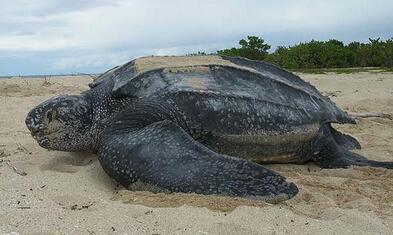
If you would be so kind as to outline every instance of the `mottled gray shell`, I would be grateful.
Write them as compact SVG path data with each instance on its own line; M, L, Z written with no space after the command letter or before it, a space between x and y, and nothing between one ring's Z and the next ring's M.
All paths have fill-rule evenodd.
M159 69L170 68L180 68L201 66L214 65L220 65L237 66L220 56L151 56L149 57L144 57L135 59L123 65L115 67L100 75L94 82L90 84L90 87L94 87L102 82L107 79L114 79L115 82L114 91L130 82L132 83L137 76L150 71Z
M295 114L298 118L311 123L320 122L354 123L353 119L340 109L329 99L321 94L317 89L294 74L262 61L256 61L235 57L213 56L169 56L167 57L144 57L133 60L121 66L116 67L99 76L90 86L94 87L108 79L113 79L114 83L112 94L116 97L122 97L129 96L139 98L154 96L158 94L171 93L185 92L206 96L218 96L236 99L253 99L287 108L289 113Z

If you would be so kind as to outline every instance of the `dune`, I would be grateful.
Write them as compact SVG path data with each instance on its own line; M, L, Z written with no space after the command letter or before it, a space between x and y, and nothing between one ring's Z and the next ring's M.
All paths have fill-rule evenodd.
M128 191L118 185L104 173L95 156L90 154L49 151L41 148L37 145L24 124L24 118L30 109L41 102L57 94L77 94L87 89L91 78L87 76L25 79L19 78L0 79L0 233L98 234L114 232L136 234L283 234L291 233L308 234L316 233L359 234L390 234L393 230L393 170L365 167L353 167L349 169L321 169L311 163L305 165L279 164L266 166L277 171L299 186L300 193L292 199L278 204L272 204L239 198L208 196L193 194L166 194L141 191ZM311 83L345 110L351 112L378 112L393 113L393 73L383 72L363 72L348 74L298 74ZM336 125L337 128L356 137L364 148L356 151L371 159L382 161L393 161L393 120L385 118L359 118L356 125Z

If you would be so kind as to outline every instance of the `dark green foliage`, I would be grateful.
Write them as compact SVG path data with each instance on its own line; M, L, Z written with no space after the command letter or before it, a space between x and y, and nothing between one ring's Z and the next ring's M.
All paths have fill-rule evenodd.
M218 50L216 54L230 56L238 56L256 60L264 60L285 68L295 70L308 70L312 71L316 69L327 68L368 67L376 67L393 68L393 38L384 41L379 38L375 39L369 38L369 42L365 43L356 42L352 42L346 45L342 42L335 39L331 39L327 41L321 41L313 40L288 47L280 46L272 53L268 53L270 46L261 38L254 36L248 36L247 39L243 39L239 41L240 48L234 48ZM199 52L190 55L204 55L207 53Z
M347 45L340 41L333 39L326 41L317 41L313 40L309 42L300 44L290 47L278 47L275 52L267 56L266 61L273 63L285 68L292 69L305 69L328 68L359 67L393 67L393 39L389 39L385 41L370 38L368 43L352 42Z
M217 51L217 54L221 55L230 56L238 56L256 60L261 60L265 59L268 54L268 50L272 47L270 45L266 44L262 38L259 38L255 36L248 36L247 39L243 39L239 41L240 48L234 48L221 50Z

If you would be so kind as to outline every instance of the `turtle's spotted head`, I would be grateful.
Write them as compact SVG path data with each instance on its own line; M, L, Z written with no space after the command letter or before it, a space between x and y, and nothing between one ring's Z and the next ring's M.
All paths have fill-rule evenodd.
M27 116L25 122L33 137L34 137L41 147L52 150L71 151L87 151L91 149L91 139L89 135L89 131L92 123L92 109L91 104L85 96L59 96L50 99L42 103L30 111Z

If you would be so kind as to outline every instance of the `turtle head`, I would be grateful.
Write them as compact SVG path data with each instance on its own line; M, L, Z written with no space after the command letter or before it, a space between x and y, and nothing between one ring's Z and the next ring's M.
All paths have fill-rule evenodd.
M88 135L91 128L92 120L92 109L91 102L84 96L68 95L70 96L60 96L52 98L42 103L30 111L27 116L25 122L33 137L34 137L41 147L52 150L71 151L86 151L91 150L92 146L91 139Z

